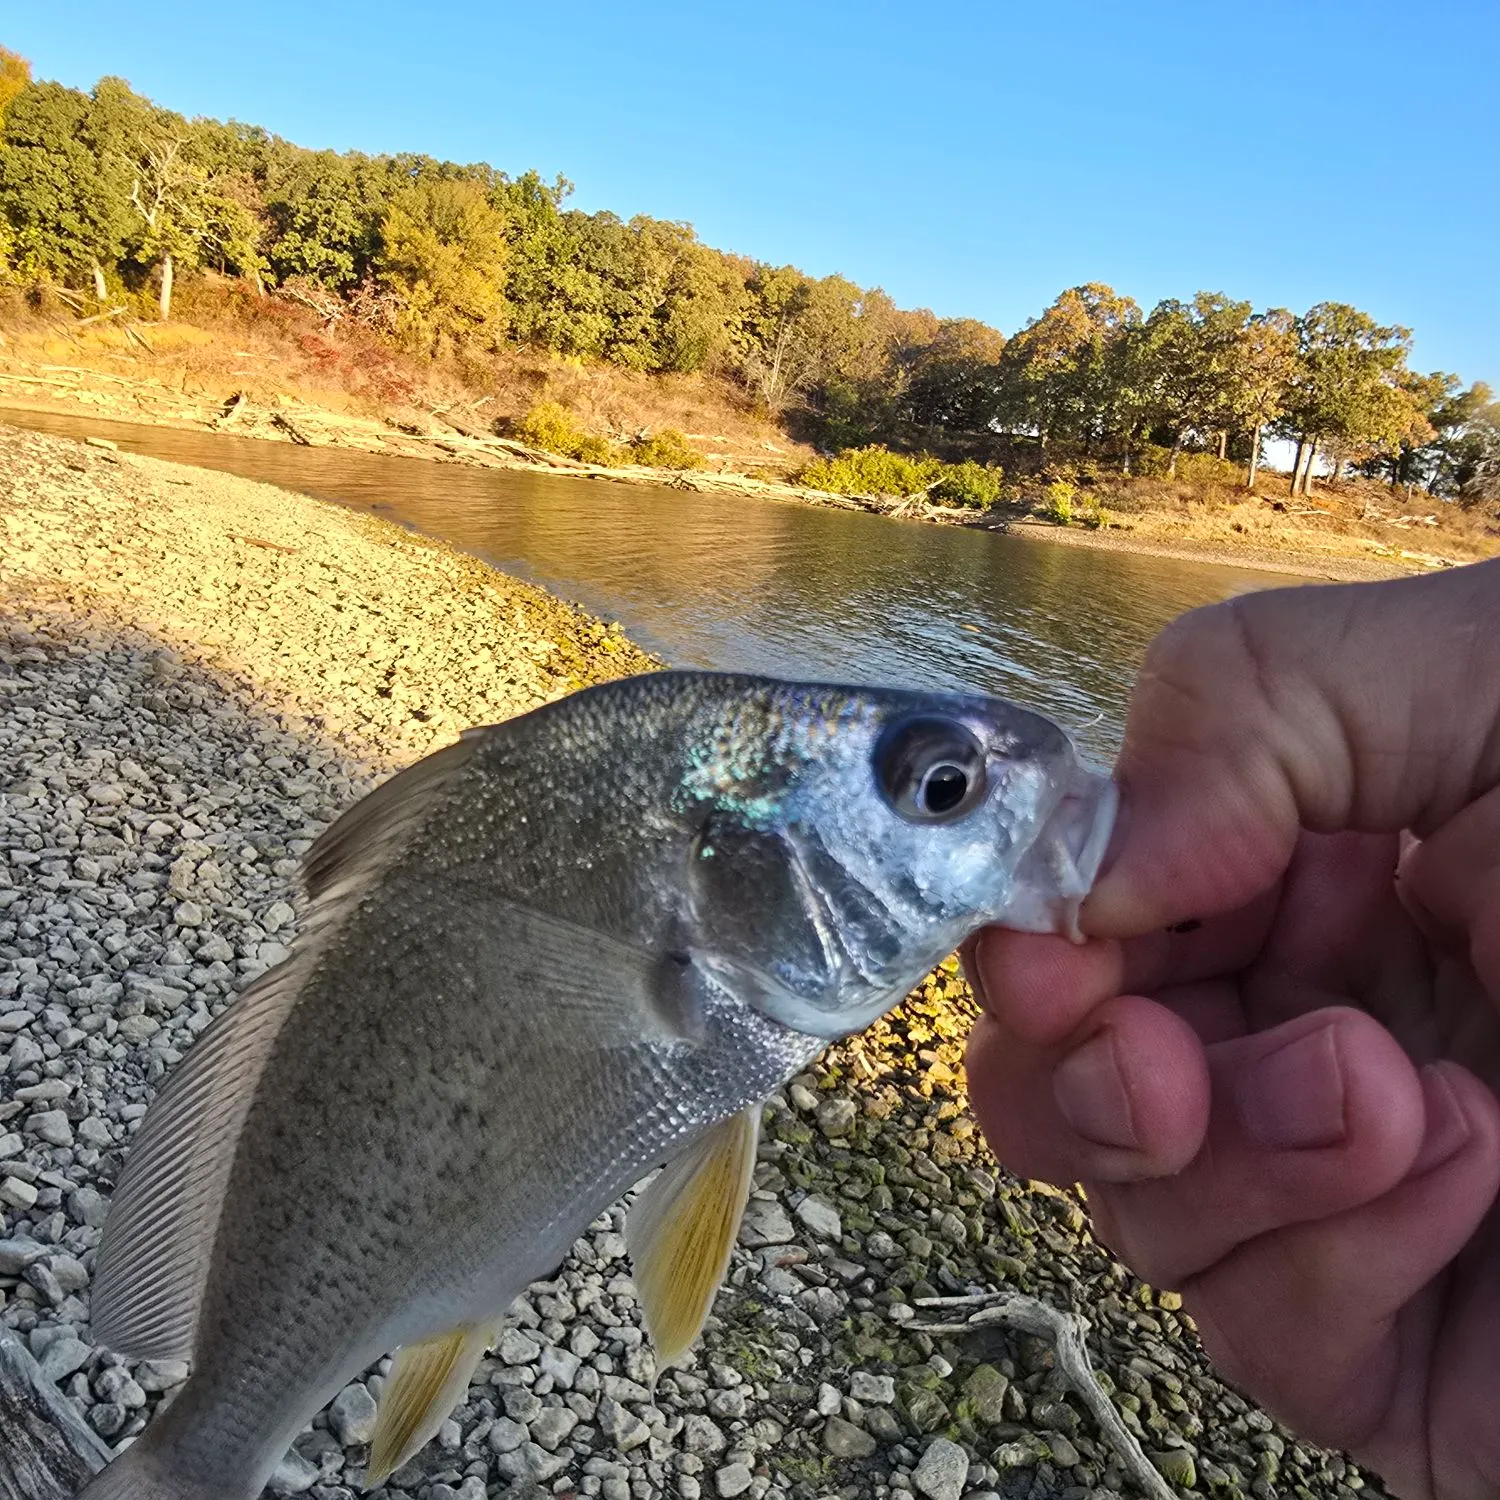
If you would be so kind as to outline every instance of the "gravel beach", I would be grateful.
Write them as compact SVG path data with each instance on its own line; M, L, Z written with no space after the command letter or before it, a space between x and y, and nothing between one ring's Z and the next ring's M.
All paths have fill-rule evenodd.
M128 1440L184 1379L185 1366L125 1361L90 1342L89 1289L94 1251L124 1150L162 1079L241 984L282 957L298 925L297 861L321 828L380 778L475 724L505 718L594 681L656 666L614 628L457 553L374 519L251 482L0 427L0 1315L107 1444ZM1139 1493L1046 1340L997 1328L934 1339L920 1299L1010 1289L1084 1316L1099 1381L1169 1487L1181 1495L1346 1500L1382 1489L1342 1457L1301 1443L1212 1375L1173 1294L1142 1286L1090 1238L1081 1198L1014 1180L987 1153L964 1101L961 1050L975 1007L956 970L942 969L894 1016L824 1056L768 1105L756 1185L726 1289L695 1359L657 1380L632 1294L619 1207L592 1225L554 1282L533 1286L439 1439L388 1481L385 1493L425 1500L562 1495L798 1500L837 1496L937 1500L1105 1500ZM287 1454L273 1493L350 1500L359 1492L384 1364L345 1390Z

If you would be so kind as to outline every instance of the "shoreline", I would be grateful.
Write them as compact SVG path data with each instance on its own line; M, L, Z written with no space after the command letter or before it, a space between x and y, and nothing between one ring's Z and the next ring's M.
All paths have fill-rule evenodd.
M1017 511L999 518L956 507L861 500L728 471L667 469L633 464L605 467L583 463L488 434L439 413L428 421L429 432L418 433L412 424L339 413L304 402L245 413L243 403L225 418L221 409L205 403L189 414L179 396L172 411L152 411L139 392L156 388L157 382L101 377L137 389L135 408L122 413L109 408L121 404L117 392L90 390L82 383L71 389L73 399L39 395L17 400L14 385L31 377L0 375L0 423L10 414L45 414L211 434L215 433L311 447L344 447L360 452L495 469L758 497L768 500L854 510L912 522L991 530L1070 545L1331 581L1367 581L1403 576L1462 563L1461 559L1350 539L1355 551L1313 546L1315 534L1282 548L1162 535L1137 535L1134 524L1102 530L1060 526ZM68 383L50 376L34 379L60 387Z
M0 1090L0 1319L105 1443L128 1440L186 1376L186 1365L120 1359L90 1341L87 1294L108 1195L144 1108L195 1038L247 980L284 956L299 923L298 864L311 838L383 775L477 723L516 713L588 683L658 665L609 625L447 547L392 524L269 485L124 453L0 428L0 857ZM1127 1424L1181 1500L1212 1493L1237 1500L1279 1485L1320 1500L1380 1499L1378 1480L1277 1426L1214 1375L1174 1292L1143 1286L1090 1236L1081 1198L1008 1175L984 1148L967 1107L962 1062L975 1002L950 961L889 1017L828 1051L767 1104L751 1203L703 1344L685 1365L658 1373L642 1340L618 1204L587 1230L553 1281L530 1288L440 1436L386 1483L390 1500L484 1500L488 1493L734 1500L1024 1500L1028 1495L1138 1496L1126 1466L1059 1375L1047 1343L1017 1332L964 1339L924 1334L919 1299L1003 1287L1089 1318L1088 1350ZM273 1495L358 1500L383 1359L299 1436L270 1484Z

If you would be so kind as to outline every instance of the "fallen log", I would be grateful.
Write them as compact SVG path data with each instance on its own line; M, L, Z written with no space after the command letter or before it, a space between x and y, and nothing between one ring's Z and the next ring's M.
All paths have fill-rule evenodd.
M108 1462L112 1454L44 1374L23 1344L12 1334L0 1330L0 1500L73 1500L84 1484Z

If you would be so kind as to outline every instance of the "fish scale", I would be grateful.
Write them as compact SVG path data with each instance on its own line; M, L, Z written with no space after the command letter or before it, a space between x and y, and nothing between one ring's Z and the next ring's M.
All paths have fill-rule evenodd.
M1098 864L1114 806L1108 782L1079 766L1068 738L1041 715L991 699L798 684L716 674L663 673L606 684L464 739L393 778L343 816L307 856L308 917L290 958L239 997L199 1040L147 1115L106 1222L96 1275L95 1330L122 1352L193 1360L180 1396L86 1491L87 1500L250 1500L299 1430L346 1383L380 1356L399 1349L381 1406L371 1466L383 1473L437 1430L506 1309L534 1278L550 1274L591 1220L654 1169L666 1165L630 1212L631 1254L648 1328L675 1358L702 1327L749 1192L759 1105L824 1047L885 1012L980 922L1011 918L1036 930L1066 930Z

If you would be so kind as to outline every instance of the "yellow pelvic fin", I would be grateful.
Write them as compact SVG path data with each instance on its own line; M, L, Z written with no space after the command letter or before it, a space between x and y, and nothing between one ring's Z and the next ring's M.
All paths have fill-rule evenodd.
M364 1486L368 1490L379 1484L429 1442L465 1392L478 1361L497 1339L501 1323L497 1321L467 1325L398 1350L381 1393Z
M728 1265L751 1184L762 1108L757 1104L713 1127L664 1168L633 1207L627 1224L627 1241L647 1332L657 1353L658 1369L679 1359L699 1336Z

